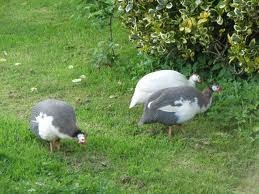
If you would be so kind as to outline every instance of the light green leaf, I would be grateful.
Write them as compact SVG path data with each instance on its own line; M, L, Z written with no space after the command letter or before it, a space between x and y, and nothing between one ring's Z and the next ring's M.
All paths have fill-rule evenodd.
M166 7L167 9L171 9L173 5L172 4L171 2L167 4Z
M156 6L156 10L159 10L157 11L164 9L164 5L160 5L160 4Z
M223 23L223 18L219 15L217 18L216 22L220 25L224 24Z

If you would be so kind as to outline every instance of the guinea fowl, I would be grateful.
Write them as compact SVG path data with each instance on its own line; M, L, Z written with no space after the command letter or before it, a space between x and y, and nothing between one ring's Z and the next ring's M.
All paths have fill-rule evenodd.
M152 94L162 89L171 87L186 86L190 86L195 87L196 82L200 82L200 78L198 74L194 74L190 76L189 80L182 74L176 71L172 70L159 70L161 71L156 71L148 74L141 78L138 82L135 89L129 108L131 108L139 104L145 103Z
M204 112L211 106L212 98L212 92L219 92L221 89L219 85L213 85L205 89L201 92L196 89L192 87L187 86L175 87L167 88L159 91L150 96L144 107L144 112L141 119L140 118L139 125L149 123L153 123L157 122L169 126L168 133L169 137L171 136L172 130L171 126L176 124L180 124L189 120L193 118L196 114Z
M76 122L76 118L75 113L73 108L65 102L53 99L49 99L40 102L35 105L32 109L30 121L30 126L33 133L41 139L46 140L50 142L50 149L51 153L56 147L59 151L60 145L59 143L60 139L70 139L74 138L78 140L78 143L83 144L87 141L84 133L77 127Z

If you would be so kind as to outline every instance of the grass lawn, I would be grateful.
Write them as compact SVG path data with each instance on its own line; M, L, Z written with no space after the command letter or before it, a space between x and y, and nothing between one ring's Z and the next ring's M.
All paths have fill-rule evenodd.
M142 107L137 107L131 110L127 109L136 81L124 68L131 61L137 60L137 52L133 45L128 42L128 35L119 22L115 23L115 39L120 45L120 58L118 63L112 67L93 68L91 62L91 54L97 43L108 38L107 30L90 24L86 18L77 19L76 1L65 0L61 1L55 0L0 0L0 156L0 193L184 193L259 193L259 152L258 141L251 139L251 131L259 128L258 121L241 117L244 121L237 125L232 123L223 123L221 119L229 110L224 89L230 99L233 92L233 99L239 96L238 106L245 106L243 99L254 100L257 104L259 88L258 84L254 84L247 90L239 85L222 81L223 93L214 97L214 102L209 113L197 116L194 120L183 125L184 133L178 132L170 141L162 130L163 126L154 124L138 128L137 123L142 111ZM48 144L37 139L30 133L28 122L31 106L37 102L47 98L55 98L65 100L75 107L79 126L89 134L87 146L81 146L74 142L68 141L62 141L61 151L49 153ZM81 83L71 83L81 75L87 76ZM30 91L34 87L38 91ZM75 68L69 69L70 64ZM254 94L249 97L249 92ZM219 109L225 104L224 109Z

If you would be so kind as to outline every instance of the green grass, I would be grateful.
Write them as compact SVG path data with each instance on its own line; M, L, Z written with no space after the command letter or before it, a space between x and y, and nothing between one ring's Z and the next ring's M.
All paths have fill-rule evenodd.
M99 42L108 38L107 30L90 24L85 18L70 17L77 14L75 1L39 0L24 1L20 0L0 1L0 58L6 58L8 62L0 62L0 189L1 193L25 193L29 192L42 193L232 193L236 192L259 193L258 176L253 175L259 173L258 165L258 142L252 140L250 135L252 130L258 128L258 123L252 119L237 124L222 122L227 112L231 112L224 103L229 102L234 102L229 94L239 98L236 103L240 105L250 100L257 103L259 87L255 84L248 89L237 86L238 92L234 90L232 83L222 82L226 93L215 97L213 106L208 114L198 116L194 120L183 125L184 133L178 132L170 141L162 130L162 125L153 125L138 127L137 123L143 108L128 109L129 102L132 94L131 88L135 86L136 82L122 67L128 66L129 61L136 59L137 52L128 41L127 34L117 22L115 26L115 39L120 45L120 61L113 67L104 67L97 69L92 68L91 59L92 50ZM88 143L85 147L70 141L63 141L61 150L54 153L49 152L47 143L37 139L29 132L28 119L32 105L45 98L56 98L65 100L75 107L79 126L89 134ZM72 83L73 79L78 78L83 73L87 78L78 84ZM36 87L38 92L31 92L31 87ZM74 69L69 69L68 65L73 65ZM117 98L108 98L113 94ZM19 67L13 64L20 62ZM225 109L220 110L224 105ZM7 57L3 51L7 52Z

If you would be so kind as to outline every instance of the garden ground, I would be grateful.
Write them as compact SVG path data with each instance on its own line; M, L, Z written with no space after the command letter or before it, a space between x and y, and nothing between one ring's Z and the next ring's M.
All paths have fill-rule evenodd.
M0 0L0 110L0 187L1 193L25 193L29 192L42 193L183 193L259 193L258 141L251 136L251 131L258 131L258 122L252 119L247 119L239 125L228 123L222 124L224 113L230 111L227 104L219 113L216 104L224 103L224 93L230 94L235 88L244 89L237 83L227 83L222 81L223 92L214 98L214 102L209 113L197 116L194 120L183 125L184 133L179 131L172 139L168 139L162 125L150 125L138 128L137 123L142 111L141 106L129 110L128 105L137 79L132 77L125 69L132 61L137 60L137 52L132 44L128 40L127 32L120 26L119 22L115 23L115 39L120 45L120 58L117 64L112 67L95 68L91 62L93 49L99 42L108 38L107 30L91 23L84 17L77 17L77 1L39 0L12 0L8 1ZM61 150L54 153L49 152L47 143L40 141L31 134L29 130L28 122L31 106L37 102L47 98L58 98L66 101L75 107L79 125L83 130L88 132L88 144L84 147L70 141L63 141ZM233 96L241 99L250 97L246 92L254 92L253 100L258 101L259 86L255 84L245 92L235 91ZM72 80L82 75L86 76L81 82L73 84ZM237 103L242 105L242 99Z

